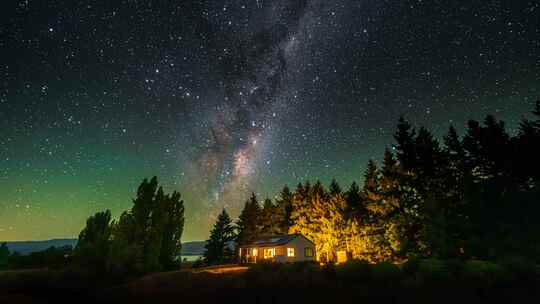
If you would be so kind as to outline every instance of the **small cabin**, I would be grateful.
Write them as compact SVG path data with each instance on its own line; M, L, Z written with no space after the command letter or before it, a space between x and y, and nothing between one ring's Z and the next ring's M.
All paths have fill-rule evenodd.
M316 260L315 244L307 238L301 234L290 234L288 235L272 236L258 239L248 244L239 247L239 258L241 263L255 263L263 261L280 262L280 263L289 262L314 261Z

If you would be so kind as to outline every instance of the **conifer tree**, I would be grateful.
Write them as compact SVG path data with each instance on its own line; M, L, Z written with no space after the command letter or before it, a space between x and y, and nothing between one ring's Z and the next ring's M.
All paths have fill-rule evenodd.
M334 195L334 196L342 193L342 190L335 178L333 178L329 187L329 191L330 195Z
M415 130L402 115L399 119L396 133L394 134L394 138L397 143L394 147L397 152L397 157L402 167L406 171L415 168L416 164L416 153L414 144L415 134L416 134Z
M263 208L261 212L261 216L260 220L261 230L260 234L268 236L277 235L281 234L280 220L278 216L282 216L278 210L278 206L275 206L272 201L268 198L266 198L263 203Z
M205 246L204 259L207 264L221 264L233 261L234 255L229 246L230 242L234 240L235 237L232 222L228 214L224 208L222 212L218 217L210 233L210 237Z
M237 241L238 244L241 245L248 243L255 240L260 234L261 230L261 212L260 205L254 192L251 196L246 202L244 208L241 213L238 220L237 225L238 234Z
M284 187L281 191L280 196L276 203L275 212L278 229L278 234L287 234L290 226L292 225L291 219L292 205L293 195L288 187L284 185Z
M347 205L347 210L350 212L357 212L359 209L362 203L362 198L358 184L357 184L354 180L345 194L346 201Z
M375 192L377 190L378 184L378 178L377 167L374 161L370 159L368 162L366 170L364 174L364 182L363 191L365 195L366 195L371 192Z

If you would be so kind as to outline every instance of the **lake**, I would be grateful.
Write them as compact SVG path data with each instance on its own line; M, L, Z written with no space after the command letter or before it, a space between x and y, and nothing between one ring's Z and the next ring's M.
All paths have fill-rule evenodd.
M182 255L181 258L182 261L184 261L184 259L188 261L188 262L192 262L198 260L200 257L202 260L202 255Z

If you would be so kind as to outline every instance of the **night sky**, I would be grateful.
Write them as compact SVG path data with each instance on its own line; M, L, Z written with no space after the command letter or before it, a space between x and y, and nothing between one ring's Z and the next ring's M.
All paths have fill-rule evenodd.
M489 112L506 121L509 132L516 132L520 118L527 114L540 94L540 4L536 1L273 0L141 1L10 1L0 3L0 241L76 237L90 214L109 208L115 217L128 208L142 179L156 175L167 192L181 191L187 209L183 241L205 239L216 214L225 206L235 218L252 190L262 198L275 196L285 183L294 187L299 181L320 179L326 185L335 176L345 189L354 180L361 181L367 159L380 160L385 146L390 145L398 117L402 114L415 125L424 125L440 137L452 124L462 131L468 119L482 119Z

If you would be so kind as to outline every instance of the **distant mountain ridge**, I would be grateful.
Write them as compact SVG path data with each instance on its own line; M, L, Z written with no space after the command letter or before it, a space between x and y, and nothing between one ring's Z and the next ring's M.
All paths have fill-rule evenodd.
M39 241L7 241L6 243L8 248L10 252L18 252L23 255L29 254L33 252L42 251L47 249L53 246L56 247L71 246L73 249L77 243L77 239L73 238L71 239L55 239ZM182 243L182 255L188 256L195 255L202 255L204 252L205 241L194 241ZM3 243L1 240L0 244Z
M77 239L50 239L52 240L32 241L20 241L6 242L8 248L10 252L17 252L23 255L29 254L33 252L45 250L53 246L58 247L68 246L75 247L77 243Z

